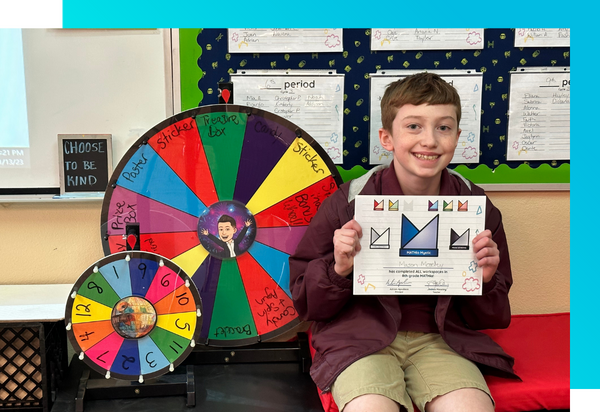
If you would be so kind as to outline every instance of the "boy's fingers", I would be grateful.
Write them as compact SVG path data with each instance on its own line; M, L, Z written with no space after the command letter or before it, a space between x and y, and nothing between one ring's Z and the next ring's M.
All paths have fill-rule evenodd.
M348 229L356 231L359 237L362 237L362 229L361 227L356 220L353 219L344 224L341 229Z

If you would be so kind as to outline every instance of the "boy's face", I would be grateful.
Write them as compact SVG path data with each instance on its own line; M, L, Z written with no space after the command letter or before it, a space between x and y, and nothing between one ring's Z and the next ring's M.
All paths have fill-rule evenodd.
M379 133L382 146L389 151L393 151L396 171L401 183L416 184L426 183L440 177L442 172L452 160L461 130L458 128L456 110L453 105L433 105L423 104L418 106L407 104L399 109L393 122L391 132L381 128Z
M237 232L237 229L232 226L231 223L227 222L221 222L219 223L218 224L218 230L219 236L222 241L226 242L232 239L233 235Z

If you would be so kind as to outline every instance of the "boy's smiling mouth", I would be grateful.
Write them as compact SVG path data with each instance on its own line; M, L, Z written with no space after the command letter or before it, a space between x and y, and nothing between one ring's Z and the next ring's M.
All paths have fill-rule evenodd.
M419 159L426 160L435 160L439 158L440 156L441 155L431 154L430 155L418 153L413 153L413 155Z

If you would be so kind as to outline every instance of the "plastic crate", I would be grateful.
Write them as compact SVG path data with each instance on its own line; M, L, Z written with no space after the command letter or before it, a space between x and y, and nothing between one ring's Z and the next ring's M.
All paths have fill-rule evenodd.
M38 411L49 412L56 397L56 391L61 378L65 375L67 368L67 356L66 335L63 322L49 322L47 323L0 323L0 411L18 410L23 411Z

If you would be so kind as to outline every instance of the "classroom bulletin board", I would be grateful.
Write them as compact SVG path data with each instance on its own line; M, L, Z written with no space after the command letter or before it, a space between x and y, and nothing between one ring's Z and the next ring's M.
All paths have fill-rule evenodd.
M483 29L480 49L430 49L423 45L423 50L372 50L372 29L343 29L343 51L313 52L230 53L228 47L228 29L179 29L181 104L182 111L203 105L219 103L219 83L231 81L230 75L245 70L286 70L292 73L296 70L330 70L344 75L343 140L343 161L336 162L344 180L358 175L374 166L370 161L370 76L378 71L417 70L474 70L482 74L479 163L452 164L449 166L476 183L484 184L537 183L569 183L570 160L507 160L507 153L511 72L524 69L570 67L570 47L550 47L532 37L523 46L519 29Z

